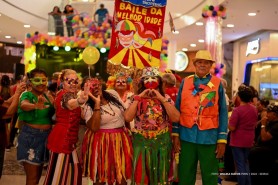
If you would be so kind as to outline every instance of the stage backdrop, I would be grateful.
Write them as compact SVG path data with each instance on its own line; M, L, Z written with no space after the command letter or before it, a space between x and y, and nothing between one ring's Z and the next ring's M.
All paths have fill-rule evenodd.
M116 65L122 64L126 66L133 66L138 68L142 68L150 66L159 66L160 62L160 58L162 43L162 38L165 12L166 0L115 0L115 10L113 19L112 36L111 45L109 55L109 61Z

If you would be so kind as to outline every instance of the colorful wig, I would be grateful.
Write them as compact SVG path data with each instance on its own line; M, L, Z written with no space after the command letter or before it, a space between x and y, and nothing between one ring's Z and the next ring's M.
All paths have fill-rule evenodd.
M123 77L126 79L127 85L127 91L130 91L132 88L132 78L125 73L124 72L120 72L118 73L117 73L113 76L109 76L109 77L106 84L107 88L107 90L112 89L114 89L116 80L118 79L116 78Z

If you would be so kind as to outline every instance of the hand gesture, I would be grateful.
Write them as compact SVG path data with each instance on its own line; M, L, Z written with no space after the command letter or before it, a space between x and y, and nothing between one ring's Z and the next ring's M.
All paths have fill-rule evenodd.
M84 104L88 99L89 94L90 90L90 87L88 82L84 84L84 91L82 91L79 97L79 103Z
M154 98L160 100L158 101L163 101L164 99L164 98L160 93L160 92L154 89L150 89L149 92L149 94L150 98Z
M49 107L49 105L45 105L45 102L47 102L47 100L43 95L39 95L41 96L38 96L38 101L35 105L35 108L38 109L45 109Z
M16 94L20 95L20 94L26 90L26 83L25 82L21 82L21 83L17 85L15 93Z
M146 89L138 95L142 98L150 98L149 93L150 89Z
M89 91L89 96L95 103L96 104L100 105L100 100L101 102L100 98L100 95L95 96L90 92Z

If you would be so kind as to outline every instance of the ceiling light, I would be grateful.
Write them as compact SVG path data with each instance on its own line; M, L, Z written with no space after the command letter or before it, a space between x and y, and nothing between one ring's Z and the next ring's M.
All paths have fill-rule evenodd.
M204 40L203 39L199 39L198 42L203 43L204 43Z
M48 32L48 35L54 36L55 34L55 32Z
M196 23L196 19L195 18L191 16L184 15L180 17L184 22L186 25L190 25L194 23L195 21Z
M17 44L22 44L24 42L20 41L17 41Z
M189 45L192 47L196 47L196 44L193 43Z
M175 30L176 31L172 31L173 34L179 34L179 31Z
M71 50L71 47L69 46L65 46L65 51L67 51L67 52Z
M100 51L101 53L105 53L107 51L106 48L101 48Z
M203 26L203 22L196 22L195 24L198 26Z
M232 24L227 24L227 27L231 28L235 26Z
M252 12L248 13L248 16L256 16L256 13Z
M54 46L53 49L54 51L58 51L59 49L59 47L58 46Z
M8 35L6 36L5 37L5 38L10 39L12 37Z
M188 51L188 49L186 48L182 48L182 51Z
M24 25L25 28L30 28L30 25L26 25L28 24Z

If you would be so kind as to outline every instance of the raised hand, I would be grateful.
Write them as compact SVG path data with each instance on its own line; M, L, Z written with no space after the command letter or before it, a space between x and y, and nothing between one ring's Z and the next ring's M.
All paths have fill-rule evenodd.
M160 93L160 92L154 89L150 89L149 92L149 94L150 98L154 98L160 100L158 101L163 101L164 99L164 98Z
M19 95L26 90L26 82L21 82L21 83L17 85L16 89L15 94L19 94Z
M39 96L38 97L38 101L35 105L36 109L45 109L49 107L49 105L45 105L46 102L48 102L46 98L42 95L41 95Z
M89 96L96 104L100 104L101 99L100 101L100 95L95 96L90 92L89 91Z
M138 95L142 98L150 98L149 94L150 90L151 89L146 89Z
M90 87L88 82L84 84L84 91L82 91L78 99L80 99L78 101L79 103L84 104L88 99L89 93L90 91Z

